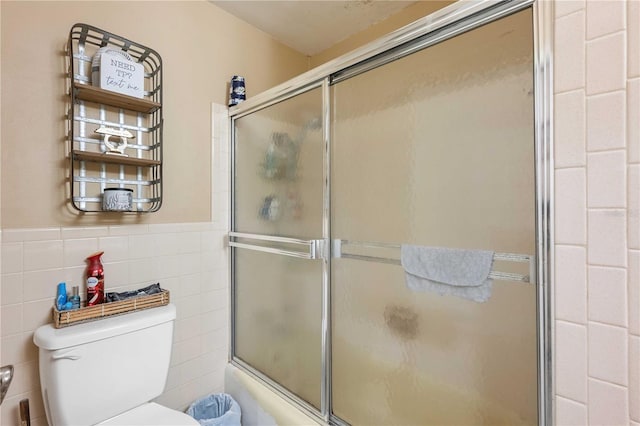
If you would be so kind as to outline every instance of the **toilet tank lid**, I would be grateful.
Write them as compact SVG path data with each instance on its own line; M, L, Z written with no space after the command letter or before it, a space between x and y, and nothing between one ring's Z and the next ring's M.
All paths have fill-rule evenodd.
M33 340L36 345L42 349L55 350L84 344L151 327L166 322L173 321L176 317L176 309L172 303L165 306L147 309L132 313L125 314L81 324L69 326L64 328L56 329L51 323L40 327L35 331Z

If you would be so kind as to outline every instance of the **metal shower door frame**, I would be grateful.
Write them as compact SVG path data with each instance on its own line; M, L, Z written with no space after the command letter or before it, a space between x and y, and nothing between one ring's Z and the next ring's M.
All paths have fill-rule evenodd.
M527 8L533 11L534 104L536 240L535 264L537 307L538 389L538 423L542 426L552 425L554 416L553 391L553 362L552 344L553 338L552 291L554 247L553 200L553 62L553 4L551 0L474 0L455 3L366 45L247 100L229 110L231 135L230 232L234 232L235 120L318 87L322 87L323 101L323 141L324 145L323 198L323 243L322 312L322 382L320 412L304 401L247 364L235 357L235 328L234 321L235 299L235 266L233 248L230 255L231 313L230 358L232 363L246 371L278 393L294 405L321 422L335 424L346 424L343 420L333 415L331 408L331 324L330 263L328 254L330 237L330 148L330 85L471 30Z

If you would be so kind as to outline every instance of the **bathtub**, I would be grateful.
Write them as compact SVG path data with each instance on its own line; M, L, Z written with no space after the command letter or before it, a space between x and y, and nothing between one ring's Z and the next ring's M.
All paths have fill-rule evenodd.
M282 397L242 370L231 364L227 364L225 371L225 392L231 395L240 405L242 412L242 425L244 426L309 425L315 426L320 424L289 403Z

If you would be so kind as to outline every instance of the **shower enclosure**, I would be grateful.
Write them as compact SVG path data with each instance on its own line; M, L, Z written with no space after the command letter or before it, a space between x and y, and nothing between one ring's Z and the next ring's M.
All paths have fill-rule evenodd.
M232 360L312 415L334 424L475 424L484 425L545 424L549 422L548 274L550 197L548 108L549 71L543 55L545 37L539 32L545 13L540 4L526 1L476 2L452 5L370 45L294 79L232 109L232 219L229 243L232 249ZM402 252L407 245L453 249L473 253L481 250L491 252L490 288L483 299L411 285Z

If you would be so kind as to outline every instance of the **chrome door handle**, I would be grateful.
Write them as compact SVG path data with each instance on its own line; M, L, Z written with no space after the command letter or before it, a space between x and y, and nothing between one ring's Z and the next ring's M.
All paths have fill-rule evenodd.
M274 236L259 234L252 234L236 232L229 232L229 246L234 247L282 255L306 259L324 259L327 257L325 240L321 239L304 240L300 239L286 237ZM254 244L235 241L238 239L251 240L300 246L304 246L306 250L304 251L287 250L279 247L273 247L266 245Z

